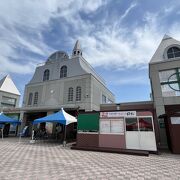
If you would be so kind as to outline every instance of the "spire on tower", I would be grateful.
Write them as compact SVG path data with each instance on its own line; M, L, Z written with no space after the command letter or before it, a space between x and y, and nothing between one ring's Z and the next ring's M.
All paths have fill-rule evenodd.
M78 56L82 56L82 52L79 40L77 40L74 47L72 54L73 57Z

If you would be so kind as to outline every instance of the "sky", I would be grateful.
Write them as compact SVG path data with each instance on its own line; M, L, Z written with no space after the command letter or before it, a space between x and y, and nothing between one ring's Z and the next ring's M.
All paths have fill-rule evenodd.
M20 2L19 0L8 0L4 1L0 1L0 79L9 73L22 95L21 100L22 101L25 86L32 77L37 65L46 61L49 56L54 52L58 50L66 51L70 55L77 39L80 41L83 53L83 57L91 64L96 71L106 82L107 87L112 91L115 96L117 103L135 101L143 101L150 100L150 94L151 90L149 82L148 71L148 64L164 35L167 34L180 41L180 1L174 0L86 0L24 0Z

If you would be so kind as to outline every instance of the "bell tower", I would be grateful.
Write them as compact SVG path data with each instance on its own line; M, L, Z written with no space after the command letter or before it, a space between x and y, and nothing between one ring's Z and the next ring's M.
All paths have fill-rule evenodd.
M74 47L72 54L72 57L81 56L82 56L82 52L79 40L77 40Z

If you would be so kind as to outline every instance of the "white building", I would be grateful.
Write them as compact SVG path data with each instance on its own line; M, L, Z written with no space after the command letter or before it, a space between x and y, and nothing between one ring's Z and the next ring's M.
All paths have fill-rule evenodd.
M100 104L105 103L111 103L115 101L114 95L108 89L104 81L94 70L86 60L82 57L82 51L80 46L79 41L77 41L73 50L71 58L67 53L63 51L58 51L52 54L47 60L44 64L37 67L33 76L29 83L25 87L23 103L24 122L28 125L36 118L52 113L59 110L63 107L67 111L76 116L76 111L87 111L100 110Z
M2 112L4 108L14 108L19 106L19 103L20 93L13 82L10 76L11 75L6 75L5 77L0 80L0 107Z
M160 146L162 147L166 147L167 145L167 139L171 139L166 137L166 136L170 133L166 131L164 121L166 122L166 123L172 119L170 118L175 116L180 117L179 113L180 105L180 41L176 40L173 38L166 35L165 35L153 56L149 64L149 75L151 83L152 93L152 100L154 101L154 105L158 119L160 136ZM180 119L179 122L180 124Z

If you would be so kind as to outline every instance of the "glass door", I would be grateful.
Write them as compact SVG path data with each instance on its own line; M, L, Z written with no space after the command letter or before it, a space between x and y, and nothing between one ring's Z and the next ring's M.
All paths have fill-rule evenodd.
M136 118L127 118L125 119L126 127L126 148L129 149L140 149L139 134L138 119Z
M137 117L135 118L127 118L125 119L126 125L126 148L129 149L135 149L144 150L155 151L157 150L156 145L155 135L154 128L153 124L152 117Z

